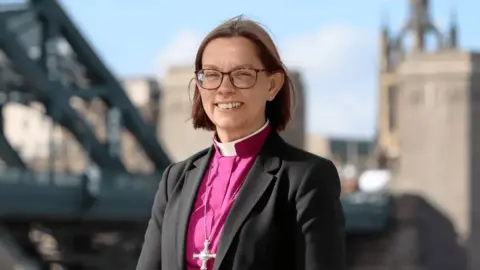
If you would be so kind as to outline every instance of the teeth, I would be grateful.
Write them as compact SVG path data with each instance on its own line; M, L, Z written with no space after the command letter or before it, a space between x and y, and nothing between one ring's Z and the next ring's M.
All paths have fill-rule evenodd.
M218 103L217 106L222 109L230 109L235 108L241 105L241 103L237 102L233 103Z

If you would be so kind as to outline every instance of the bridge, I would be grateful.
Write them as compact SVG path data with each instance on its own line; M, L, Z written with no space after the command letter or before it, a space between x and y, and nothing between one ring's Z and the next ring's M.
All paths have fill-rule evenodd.
M92 47L56 0L31 0L26 3L0 5L0 110L2 114L0 126L0 158L5 164L0 173L0 269L12 269L16 266L21 266L25 269L50 269L55 265L64 269L131 269L143 240L138 232L144 231L161 173L170 161L156 139L154 125L143 117L140 110L132 103L122 85L106 66ZM82 146L78 157L84 160L85 166L75 172L53 170L40 171L26 161L5 135L5 107L13 103L29 107L41 105L46 116L69 136L72 142ZM140 172L129 170L122 149L124 134L128 134L144 153L145 161L152 164L152 170ZM105 124L98 126L89 122L89 104L101 104Z

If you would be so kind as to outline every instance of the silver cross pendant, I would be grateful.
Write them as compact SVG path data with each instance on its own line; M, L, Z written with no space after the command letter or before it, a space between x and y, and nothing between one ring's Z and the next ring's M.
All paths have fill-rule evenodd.
M200 270L207 270L207 264L208 260L212 259L216 257L216 254L210 253L209 248L210 241L206 239L205 239L204 243L204 247L203 249L200 253L196 254L194 252L193 257L194 258L199 259L202 263Z

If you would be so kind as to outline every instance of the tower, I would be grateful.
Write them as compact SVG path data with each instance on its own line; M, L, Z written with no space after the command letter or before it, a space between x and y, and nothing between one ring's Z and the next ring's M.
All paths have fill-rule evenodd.
M425 42L428 35L434 35L436 43L433 52L455 51L457 48L457 33L455 21L453 22L448 35L442 33L431 18L429 10L429 0L409 0L409 17L397 35L391 35L387 20L383 22L379 41L380 45L379 57L380 61L379 66L379 96L378 143L377 150L391 161L390 164L394 163L399 154L398 121L399 77L397 74L398 67L408 55L425 53L429 51ZM406 40L409 35L413 38L412 44L405 44Z
M382 30L381 62L379 93L380 108L378 148L389 160L388 165L396 177L392 185L394 191L420 194L448 218L455 228L463 245L468 248L471 269L480 269L480 261L472 255L480 252L479 226L480 186L477 182L480 178L480 170L478 165L480 161L480 102L480 53L462 51L457 46L457 30L454 22L446 33L439 30L433 22L429 14L429 3L425 0L410 0L410 17L397 36L386 36L386 31ZM436 39L436 46L432 51L425 42L427 34L433 34ZM410 50L406 49L404 41L407 34L413 34L413 43Z

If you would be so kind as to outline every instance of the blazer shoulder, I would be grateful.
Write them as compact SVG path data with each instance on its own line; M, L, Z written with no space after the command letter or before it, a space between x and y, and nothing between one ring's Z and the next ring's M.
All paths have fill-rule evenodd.
M302 194L312 189L320 189L327 191L335 197L338 197L341 191L341 186L338 171L336 166L330 159L320 156L314 154L287 144L282 153L282 158L285 165L285 171L287 171L290 184L294 190Z
M285 142L285 146L283 147L283 151L281 151L281 158L289 167L294 168L305 170L311 169L313 167L321 167L325 168L331 167L335 167L334 163L329 159L325 157L320 156L294 146Z
M203 157L207 154L210 149L210 147L208 148L206 148L200 151L183 160L173 163L170 165L172 170L174 170L183 169L188 167L192 164L199 159Z

